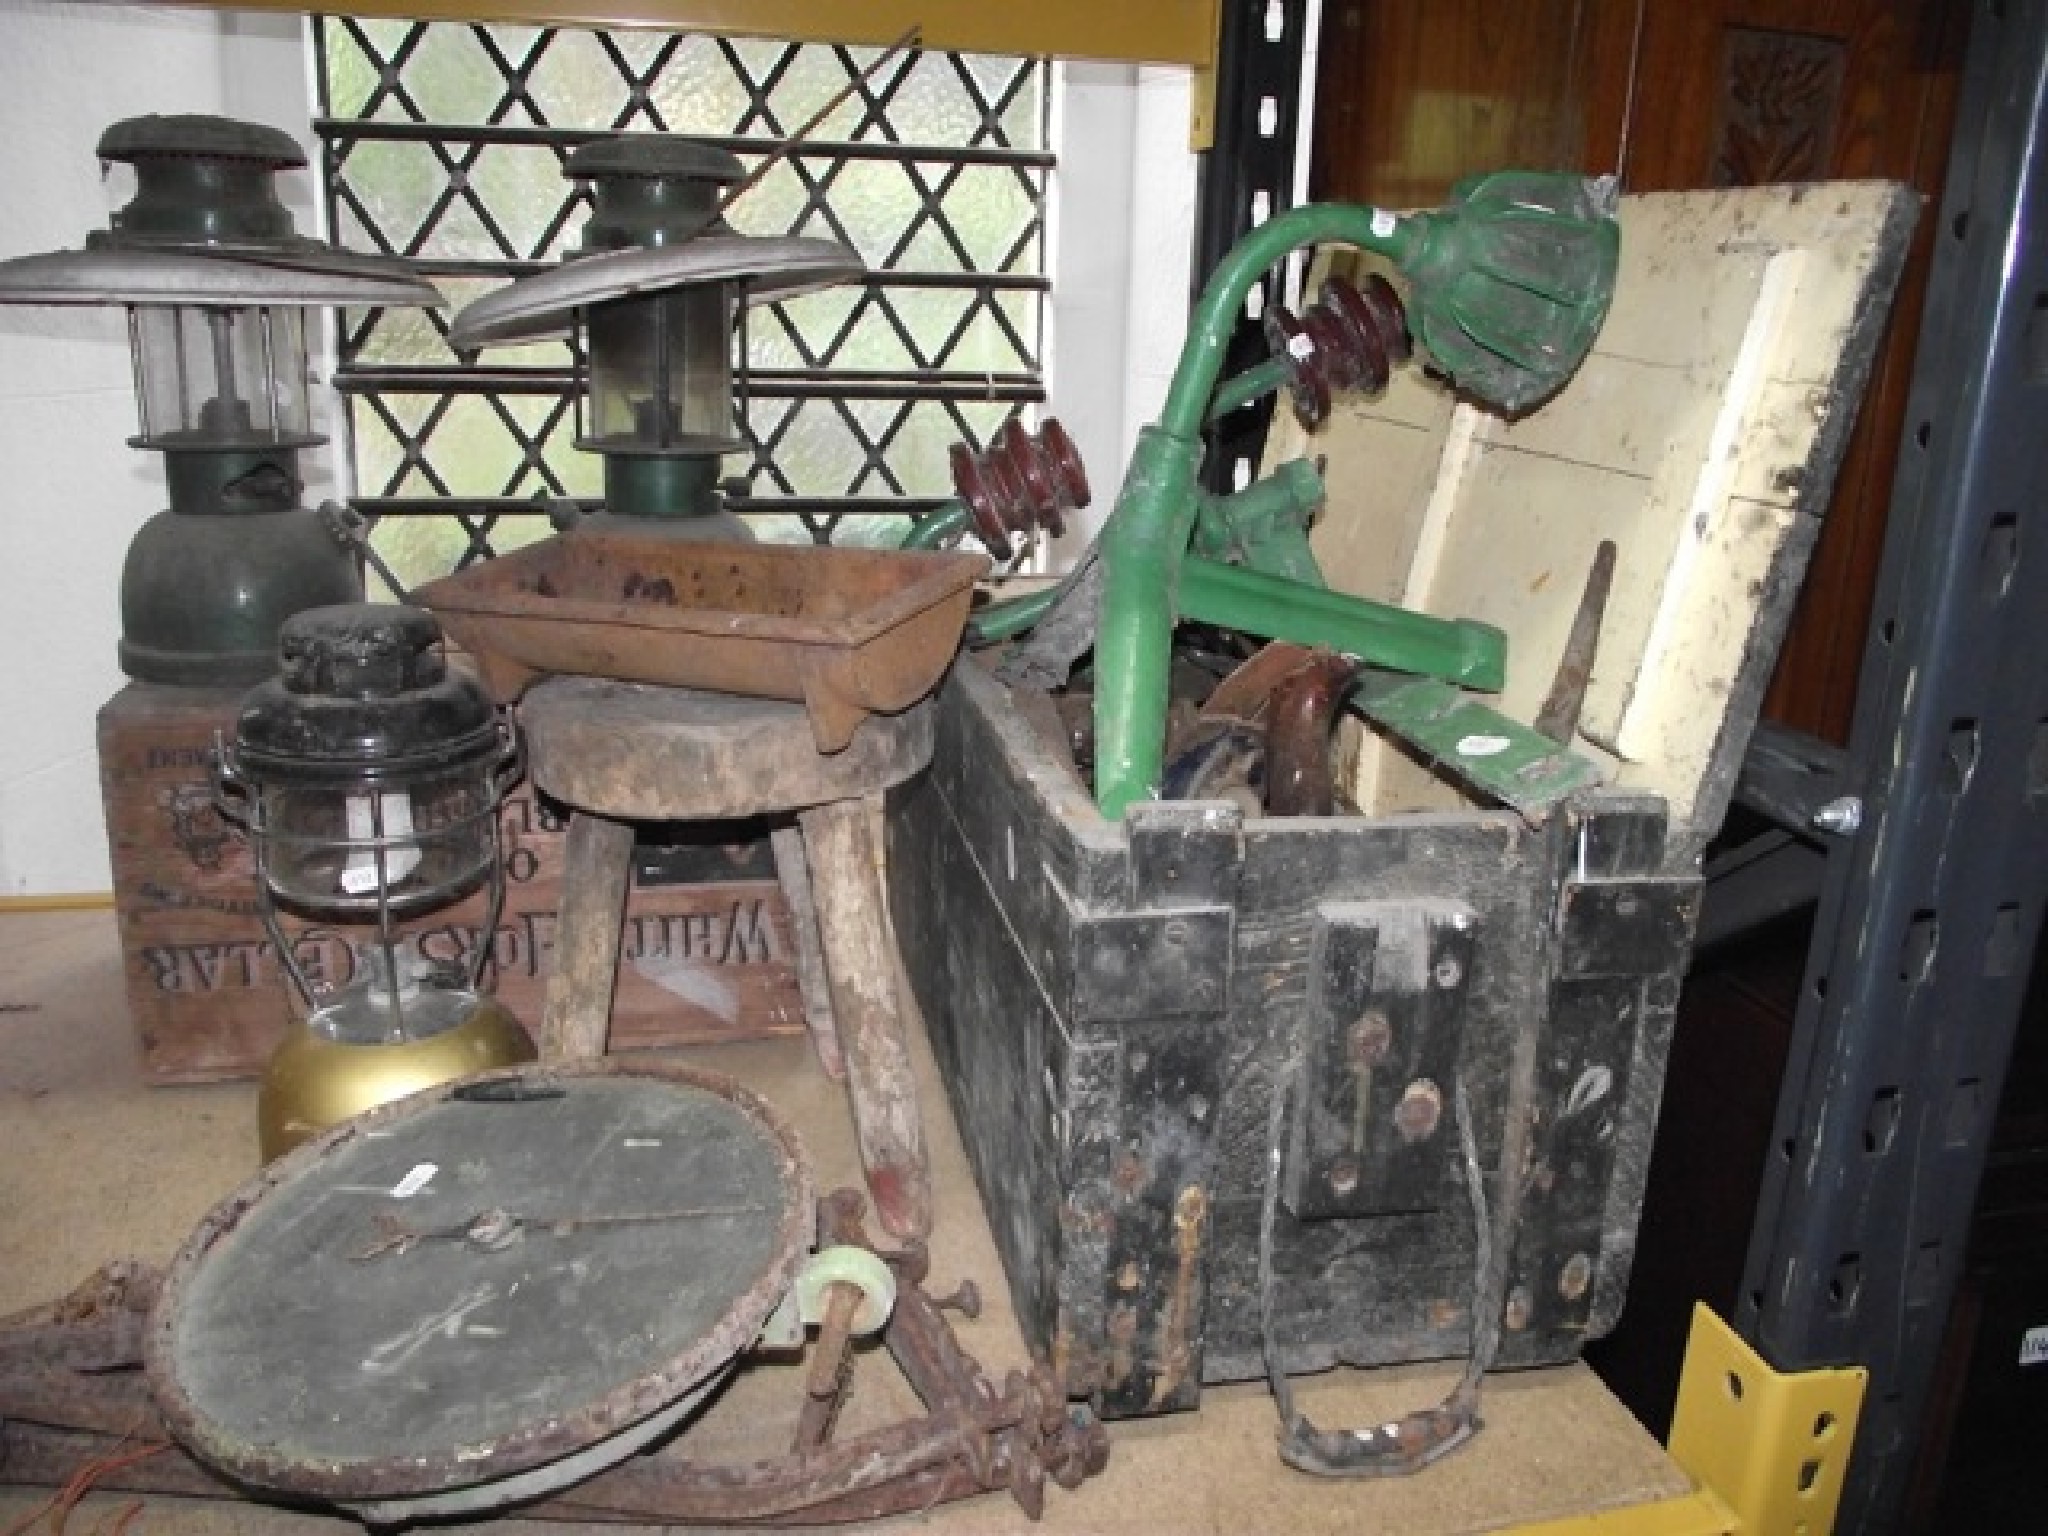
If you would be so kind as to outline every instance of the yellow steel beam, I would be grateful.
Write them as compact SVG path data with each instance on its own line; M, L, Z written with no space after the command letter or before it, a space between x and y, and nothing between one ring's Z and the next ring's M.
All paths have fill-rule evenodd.
M1828 1536L1834 1525L1867 1377L1862 1368L1823 1369L1797 1373L1777 1373L1705 1305L1696 1305L1668 1450L1699 1487L1681 1498L1513 1528L1516 1536Z
M1004 5L988 0L337 0L309 5L303 0L233 0L233 8L432 20L496 21L526 24L648 28L760 36L861 45L888 45L913 26L921 27L924 46L940 50L1099 59L1211 68L1216 58L1220 0L1032 0ZM209 0L169 0L179 4L205 4Z

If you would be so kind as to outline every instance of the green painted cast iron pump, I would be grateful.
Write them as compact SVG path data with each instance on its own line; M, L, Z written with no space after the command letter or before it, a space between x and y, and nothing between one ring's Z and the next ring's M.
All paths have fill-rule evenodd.
M1160 791L1172 630L1184 618L1352 654L1372 664L1496 692L1505 679L1506 638L1488 625L1416 614L1327 591L1305 538L1308 515L1322 500L1320 477L1307 462L1290 463L1235 496L1213 497L1198 486L1203 426L1217 414L1290 382L1290 353L1314 348L1314 337L1279 336L1281 355L1218 387L1221 360L1251 287L1268 268L1297 249L1324 244L1354 245L1387 260L1408 286L1407 321L1433 368L1467 398L1513 415L1535 407L1562 386L1590 350L1612 293L1620 253L1611 184L1558 175L1504 171L1463 184L1445 208L1405 216L1357 205L1318 205L1281 213L1248 234L1224 259L1203 292L1159 421L1141 432L1119 496L1098 542L1099 602L1093 630L1097 805L1110 818ZM1087 601L1090 580L978 614L978 636L992 640L1029 629L1065 600Z
M297 142L275 129L209 116L149 116L112 124L97 146L100 159L134 167L136 194L82 250L46 253L0 263L0 304L121 305L127 310L140 429L130 444L163 454L169 507L144 524L129 548L122 577L120 663L131 678L175 685L250 684L271 672L283 620L306 607L361 599L356 555L341 530L299 504L298 453L326 440L312 429L305 358L305 309L330 306L439 306L440 293L396 260L356 255L299 235L275 188L276 173L306 165Z

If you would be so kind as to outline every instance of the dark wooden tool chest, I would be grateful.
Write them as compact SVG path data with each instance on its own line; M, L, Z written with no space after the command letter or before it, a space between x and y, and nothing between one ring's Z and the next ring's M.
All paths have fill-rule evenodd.
M981 665L961 662L942 691L934 766L892 804L888 866L896 930L1028 1334L1078 1394L1126 1416L1193 1406L1204 1384L1262 1375L1268 1303L1275 1357L1288 1372L1462 1355L1471 1346L1478 1237L1456 1112L1462 1083L1490 1217L1508 1203L1500 1363L1559 1362L1612 1325L1623 1301L1676 1001L1698 906L1701 851L1721 820L1850 426L1914 214L1901 189L1862 184L1625 199L1622 285L1596 354L1558 400L1513 424L1482 415L1416 378L1268 451L1323 457L1331 502L1315 541L1330 584L1351 593L1496 624L1510 635L1510 681L1492 707L1527 723L1551 684L1598 543L1619 555L1576 745L1604 780L1532 821L1352 723L1342 773L1359 815L1283 821L1213 802L1145 803L1114 825ZM1274 1181L1269 1288L1259 1258L1269 1175Z

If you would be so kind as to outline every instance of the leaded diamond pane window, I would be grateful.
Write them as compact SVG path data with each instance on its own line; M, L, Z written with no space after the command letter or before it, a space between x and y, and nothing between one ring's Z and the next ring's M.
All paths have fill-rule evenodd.
M880 50L691 35L323 18L315 23L330 227L347 246L413 258L457 308L494 286L559 261L585 211L560 169L575 144L612 132L681 132L711 139L756 166L842 91L850 94L736 201L728 217L742 233L818 235L854 246L871 269L863 282L751 310L746 327L743 426L754 453L725 461L746 488L733 502L767 538L878 541L948 495L947 449L962 439L979 447L1010 417L1042 402L1049 118L1046 65L1031 59L908 51L862 78ZM373 310L344 315L336 384L348 403L358 504L372 519L374 548L406 586L546 534L548 503L597 497L601 462L575 449L569 347L554 342L460 358L447 345L445 315Z

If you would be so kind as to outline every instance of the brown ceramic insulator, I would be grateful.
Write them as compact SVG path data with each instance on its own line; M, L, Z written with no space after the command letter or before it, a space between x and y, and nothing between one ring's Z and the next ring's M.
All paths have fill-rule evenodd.
M1403 306L1391 284L1373 274L1362 289L1335 275L1323 282L1318 301L1299 316L1279 306L1269 310L1263 324L1272 352L1288 366L1288 386L1298 420L1310 431L1326 420L1334 395L1352 391L1377 392L1386 386L1393 365L1411 355Z
M1056 466L1041 452L1038 442L1017 417L1012 417L1005 425L990 456L1003 460L1018 483L1022 496L1022 506L1056 536L1065 532L1060 503L1065 488L1058 482Z
M1089 505L1092 498L1086 472L1074 443L1056 418L1047 417L1035 435L1014 419L1006 426L999 446L1025 487L1030 506L1039 524L1057 535L1065 533L1064 513Z
M1090 491L1085 470L1070 437L1055 419L1048 418L1035 435L1013 418L978 457L963 443L949 450L955 492L967 507L982 542L999 559L1009 559L1014 552L1011 534L1028 534L1042 527L1057 536L1065 532L1065 513L1090 503Z
M1325 338L1332 393L1356 390L1375 393L1384 388L1390 375L1391 362L1376 313L1355 287L1334 277L1323 284L1319 303L1311 308L1306 317L1314 334Z
M1298 317L1282 306L1273 306L1264 316L1263 327L1273 354L1288 368L1288 387L1296 417L1305 429L1314 430L1327 418L1332 402L1326 355L1318 339Z
M1311 815L1326 816L1334 813L1335 795L1329 748L1337 707L1360 667L1356 660L1329 652L1316 652L1305 665L1282 681L1273 692L1267 727L1267 812L1275 816Z
M955 492L968 511L976 532L992 555L999 560L1009 560L1014 553L1007 524L1006 506L997 489L984 474L982 463L964 443L954 443L949 450L949 460Z
M1325 302L1343 305L1368 317L1376 330L1383 349L1391 363L1406 362L1412 355L1412 342L1407 328L1405 308L1396 290L1383 275L1369 274L1361 288L1353 288L1340 278L1327 279L1320 294ZM1334 297L1333 290L1342 286L1359 302L1352 306L1346 300Z
M1092 502L1092 493L1085 467L1076 445L1057 418L1046 417L1038 431L1038 445L1053 467L1064 493L1064 506L1073 509L1085 508Z

